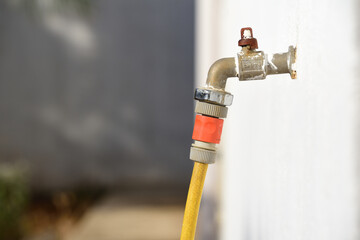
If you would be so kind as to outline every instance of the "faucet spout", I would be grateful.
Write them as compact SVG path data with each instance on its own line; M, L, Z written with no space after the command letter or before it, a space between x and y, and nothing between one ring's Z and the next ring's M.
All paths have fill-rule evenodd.
M206 88L215 90L220 91L225 91L226 82L228 78L233 77L238 77L238 72L236 63L237 59L234 57L232 58L224 58L220 59L213 63L209 70L206 83Z

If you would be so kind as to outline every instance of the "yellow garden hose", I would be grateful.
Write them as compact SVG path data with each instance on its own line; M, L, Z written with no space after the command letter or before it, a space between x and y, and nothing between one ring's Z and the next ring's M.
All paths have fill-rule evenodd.
M181 240L194 240L198 216L199 209L202 195L203 188L208 167L208 164L201 163L197 162L194 162L194 166L191 180L188 193L183 222L181 236Z
M253 38L253 32L251 28L241 28L241 38L237 44L243 48L235 57L219 59L210 67L207 78L205 87L195 89L194 99L196 100L195 111L196 115L192 139L194 140L190 150L190 159L194 161L194 166L187 199L184 216L181 236L181 240L194 240L195 236L198 215L208 164L215 163L217 150L216 145L220 143L224 119L227 117L228 108L232 103L233 95L225 90L226 84L228 78L237 77L242 81L247 80L256 80L265 79L267 75L289 73L292 79L296 79L296 48L290 45L287 53L266 54L262 51L257 51L258 44L256 38Z

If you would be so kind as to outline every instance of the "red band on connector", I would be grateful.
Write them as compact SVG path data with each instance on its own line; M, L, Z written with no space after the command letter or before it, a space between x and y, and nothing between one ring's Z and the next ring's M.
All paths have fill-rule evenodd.
M223 119L220 119L206 116L202 115L196 115L193 134L192 139L195 140L212 143L216 143L216 144L220 143L221 136L223 124Z

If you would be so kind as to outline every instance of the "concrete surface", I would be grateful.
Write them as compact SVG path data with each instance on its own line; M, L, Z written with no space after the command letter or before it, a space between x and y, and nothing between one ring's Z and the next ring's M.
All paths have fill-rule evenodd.
M119 195L114 195L107 198L96 206L88 211L84 217L65 238L64 240L155 240L178 240L180 236L184 206L184 202L170 196L162 196L160 200L158 197L138 196L130 197Z

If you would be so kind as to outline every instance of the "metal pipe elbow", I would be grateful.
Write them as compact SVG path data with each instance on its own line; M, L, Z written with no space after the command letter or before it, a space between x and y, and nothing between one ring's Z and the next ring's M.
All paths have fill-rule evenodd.
M233 57L234 58L224 58L220 59L213 63L209 70L206 83L206 87L209 89L214 89L222 91L225 91L226 82L228 78L232 77L236 77L238 76L237 65L236 63L237 59Z

